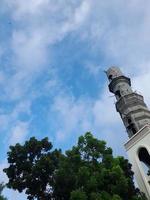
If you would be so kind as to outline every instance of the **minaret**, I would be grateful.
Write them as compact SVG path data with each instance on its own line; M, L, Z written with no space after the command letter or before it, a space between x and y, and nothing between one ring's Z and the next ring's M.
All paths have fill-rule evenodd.
M129 141L125 145L126 150L128 154L130 162L131 162L136 179L140 189L142 191L146 194L147 198L150 199L150 183L149 185L150 177L146 174L141 162L143 162L149 169L150 167L150 116L150 112L145 103L142 95L138 94L132 90L130 78L126 77L121 71L118 67L110 67L106 72L107 76L109 80L109 90L115 95L116 99L116 109L119 113L127 131L129 137Z

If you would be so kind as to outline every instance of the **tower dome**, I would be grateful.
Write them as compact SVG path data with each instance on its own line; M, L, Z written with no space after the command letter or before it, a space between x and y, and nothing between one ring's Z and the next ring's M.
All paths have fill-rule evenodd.
M106 72L107 76L109 80L110 81L115 78L123 75L120 69L121 68L115 67L117 66L113 66L109 68Z

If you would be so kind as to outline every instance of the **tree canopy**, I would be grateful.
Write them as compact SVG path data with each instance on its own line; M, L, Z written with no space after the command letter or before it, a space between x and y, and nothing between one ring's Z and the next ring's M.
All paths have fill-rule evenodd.
M131 169L131 164L129 164L128 160L121 157L113 158L112 149L106 146L106 142L94 138L92 134L88 132L83 136L79 137L77 145L72 147L72 149L67 151L63 154L60 149L52 149L52 144L48 140L48 138L44 138L43 140L39 141L33 137L23 145L17 144L14 146L10 146L10 150L8 153L8 160L9 166L3 170L7 175L9 179L7 186L20 192L24 190L27 195L29 200L37 199L40 200L102 200L142 200L146 199L134 185L133 178L133 173Z

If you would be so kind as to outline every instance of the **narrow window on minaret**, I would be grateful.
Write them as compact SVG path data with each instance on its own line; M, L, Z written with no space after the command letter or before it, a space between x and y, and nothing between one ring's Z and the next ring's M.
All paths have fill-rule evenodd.
M115 95L119 97L120 99L121 95L120 90L117 90L115 93Z
M109 75L108 79L109 77L109 80L112 80L112 75Z
M133 126L132 129L131 129L134 135L135 134L136 134L137 131L136 130Z
M127 120L128 124L128 128L132 133L133 135L137 133L135 132L137 132L133 122L132 122L131 118L128 118Z
M132 121L129 117L128 120L128 124L131 124Z

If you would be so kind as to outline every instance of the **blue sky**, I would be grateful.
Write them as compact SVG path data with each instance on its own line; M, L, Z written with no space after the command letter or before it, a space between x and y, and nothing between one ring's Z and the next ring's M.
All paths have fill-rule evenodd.
M94 0L32 0L28 1L20 0L1 0L0 13L0 124L0 173L1 181L8 181L2 170L7 164L6 155L9 145L13 145L17 142L22 143L33 135L40 139L47 136L53 142L54 146L65 150L71 147L76 142L79 135L83 134L87 131L91 131L96 137L107 140L108 145L113 148L115 155L126 155L123 145L127 140L127 135L114 105L115 100L112 94L109 93L107 86L107 79L103 71L113 65L119 66L126 75L132 77L133 88L144 95L146 103L150 105L149 81L150 77L150 14L149 12L150 2L146 1L134 0L127 1L123 0L104 1ZM5 194L10 199L25 199L25 196L6 189Z

